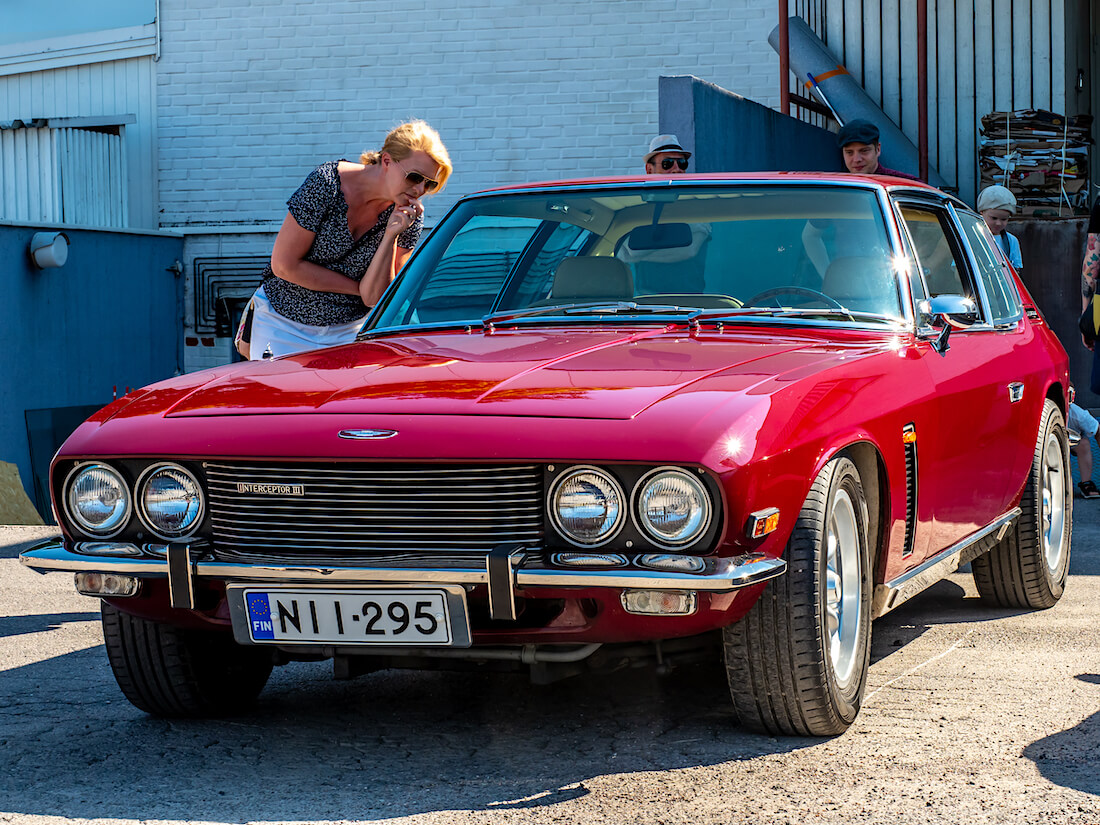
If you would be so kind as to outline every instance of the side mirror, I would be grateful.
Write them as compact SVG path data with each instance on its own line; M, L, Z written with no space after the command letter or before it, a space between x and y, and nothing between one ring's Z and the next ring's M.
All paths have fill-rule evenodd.
M628 244L631 250L653 250L690 247L692 243L692 236L691 227L685 223L669 223L638 226L628 233Z
M945 294L921 301L918 305L919 319L920 325L940 330L933 343L933 347L942 357L949 348L949 337L951 329L966 329L979 321L979 315L977 306L973 299L963 295Z

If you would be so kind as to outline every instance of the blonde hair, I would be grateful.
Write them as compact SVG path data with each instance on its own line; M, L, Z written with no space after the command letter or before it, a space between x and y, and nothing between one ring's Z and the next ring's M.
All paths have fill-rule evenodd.
M427 154L441 169L438 178L439 185L435 192L442 191L453 169L449 155L438 133L423 120L411 120L392 129L386 137L381 150L364 152L360 157L360 162L367 165L379 164L382 152L386 152L399 161L409 157L413 152L421 151Z

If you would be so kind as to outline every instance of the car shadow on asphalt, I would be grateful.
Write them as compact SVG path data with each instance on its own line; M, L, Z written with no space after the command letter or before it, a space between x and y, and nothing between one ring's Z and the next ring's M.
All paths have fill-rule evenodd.
M4 810L23 815L140 820L195 820L216 822L369 820L447 810L491 811L550 806L588 794L585 783L593 778L682 769L755 759L819 745L823 739L775 738L748 733L737 728L721 665L689 665L660 676L652 667L579 677L535 687L523 676L507 674L383 671L348 681L334 681L326 663L300 663L277 669L253 713L222 720L198 721L154 719L128 704L115 684L101 646L0 673L0 741L0 797L8 800Z
M91 610L87 612L81 612L46 614L40 614L21 616L0 616L0 638L55 630L69 623L94 621L98 623L100 619L99 610Z
M1097 772L1096 754L1100 748L1100 712L1092 715L1073 727L1040 739L1025 748L1022 755L1034 762L1040 773L1047 779L1061 786L1071 788L1084 793L1100 796L1100 776ZM1075 678L1093 686L1098 703L1100 703L1100 673L1078 674Z
M896 651L919 638L933 626L994 621L1033 612L1028 610L990 606L970 594L956 581L943 579L872 623L871 664L882 661Z

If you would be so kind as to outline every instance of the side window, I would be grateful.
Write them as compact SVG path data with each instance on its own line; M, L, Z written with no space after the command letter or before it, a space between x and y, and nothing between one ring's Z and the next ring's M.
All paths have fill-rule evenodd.
M991 245L993 243L982 219L966 213L959 213L959 220L977 265L977 275L983 287L989 308L989 323L996 324L1014 321L1020 317L1022 310L1022 305L1015 288L998 255Z
M525 308L535 301L547 297L557 266L564 258L577 255L592 238L592 233L571 224L563 223L555 226L540 248L528 250L530 264L525 272L518 272L505 291L505 295L498 309L503 310Z
M488 216L476 216L467 222L451 241L441 258L435 263L433 278L415 293L407 294L400 305L402 318L398 323L439 322L479 317L489 312L496 297L524 248L541 224L538 220L522 218L504 218Z
M973 297L973 292L965 278L965 270L951 232L949 219L946 214L937 210L926 209L903 203L900 210L914 247L929 295L933 297L943 294L959 294Z

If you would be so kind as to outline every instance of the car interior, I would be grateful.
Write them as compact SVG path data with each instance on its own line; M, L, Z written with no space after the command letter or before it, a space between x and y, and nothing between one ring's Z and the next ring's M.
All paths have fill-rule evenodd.
M898 263L879 191L852 187L740 185L675 189L627 188L486 197L469 201L436 230L406 268L398 288L372 323L375 327L456 321L474 323L491 314L609 302L699 310L765 307L805 311L817 308L832 317L841 309L851 322L896 322L905 317L901 301L907 300L899 274L914 267ZM912 277L914 296L972 293L959 272L957 243L934 211L902 208L901 214L924 278Z

